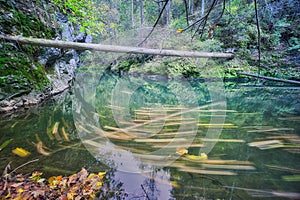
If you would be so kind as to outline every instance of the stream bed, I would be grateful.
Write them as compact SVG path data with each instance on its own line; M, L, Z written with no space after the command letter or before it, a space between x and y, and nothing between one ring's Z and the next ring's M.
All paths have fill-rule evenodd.
M300 88L285 86L256 86L235 82L188 80L172 80L161 77L102 74L97 76L86 73L79 73L72 89L38 106L24 112L1 117L0 122L0 145L7 143L0 151L0 170L3 171L8 164L14 169L27 162L36 160L20 168L15 172L24 174L42 170L43 176L68 175L78 172L83 166L90 172L107 171L105 188L100 195L100 199L263 199L267 198L278 199L300 199ZM17 147L28 151L26 155L12 153Z

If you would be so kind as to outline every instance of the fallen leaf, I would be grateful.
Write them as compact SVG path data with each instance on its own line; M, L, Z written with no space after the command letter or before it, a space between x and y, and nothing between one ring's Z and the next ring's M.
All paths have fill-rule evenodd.
M62 134L63 136L65 141L68 142L70 141L67 133L66 132L64 127L62 127L61 132L62 130Z
M60 122L56 122L53 127L53 129L52 133L55 137L56 140L61 140L61 136L59 134L58 130Z
M180 155L183 155L188 153L188 150L187 149L183 147L180 147L176 149L176 153Z
M39 141L36 146L37 147L37 151L41 154L47 156L51 155L51 153L50 153L45 150L44 151L44 147L43 149L44 145L42 141Z
M208 158L207 154L203 153L201 153L200 156L192 155L186 155L184 156L192 160L207 160Z
M22 148L17 148L11 151L13 152L13 153L21 157L26 157L30 155L31 153L26 150Z
M174 181L170 181L171 185L175 188L180 188L180 184L178 182Z
M6 147L13 139L8 139L10 140L7 140L0 145L0 151Z
M9 186L16 188L22 185L24 183L22 182L18 183L14 183Z

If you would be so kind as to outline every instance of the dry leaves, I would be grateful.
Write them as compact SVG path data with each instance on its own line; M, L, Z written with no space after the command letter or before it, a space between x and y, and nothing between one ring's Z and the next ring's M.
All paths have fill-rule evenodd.
M81 171L68 177L56 176L50 177L47 181L41 177L42 173L40 172L35 172L30 176L18 175L9 179L1 177L0 182L0 199L18 199L22 200L33 199L60 199L64 200L75 199L94 199L99 191L103 183L103 178L106 172L101 172L97 174L91 173L89 175L86 169L82 168Z

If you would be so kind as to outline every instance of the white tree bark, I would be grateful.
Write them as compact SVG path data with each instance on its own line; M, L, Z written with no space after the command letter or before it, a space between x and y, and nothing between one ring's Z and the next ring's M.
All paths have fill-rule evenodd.
M140 0L140 27L143 27L144 25L144 4L143 0Z
M204 16L205 6L205 0L202 0L201 7L201 16Z
M213 57L218 58L232 58L235 56L230 53L206 52L196 52L176 50L158 49L153 49L138 47L122 46L110 45L94 44L86 43L70 42L44 39L30 38L20 36L0 35L0 39L7 41L11 41L26 44L38 46L43 46L59 48L67 49L86 50L91 50L107 52L124 53L140 54L157 55L164 56L187 57L202 57L209 58Z
M132 0L131 3L131 17L132 27L133 29L135 25L134 22L134 0Z

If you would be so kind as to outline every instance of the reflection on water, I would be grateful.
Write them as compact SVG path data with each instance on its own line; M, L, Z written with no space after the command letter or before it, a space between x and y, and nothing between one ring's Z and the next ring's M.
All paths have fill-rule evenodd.
M300 107L299 88L271 87L249 87L229 86L225 88L219 87L226 83L155 79L132 77L119 77L111 75L103 75L99 77L91 75L82 79L78 77L73 90L17 116L3 117L0 122L1 170L11 161L12 169L37 158L38 162L30 163L17 171L25 173L37 170L43 171L45 176L74 173L85 167L92 172L108 170L106 188L101 197L102 199L123 197L129 199L220 199L284 198L299 199L300 165L299 151L300 143ZM11 152L17 148L21 148L31 153L26 157L20 157Z

